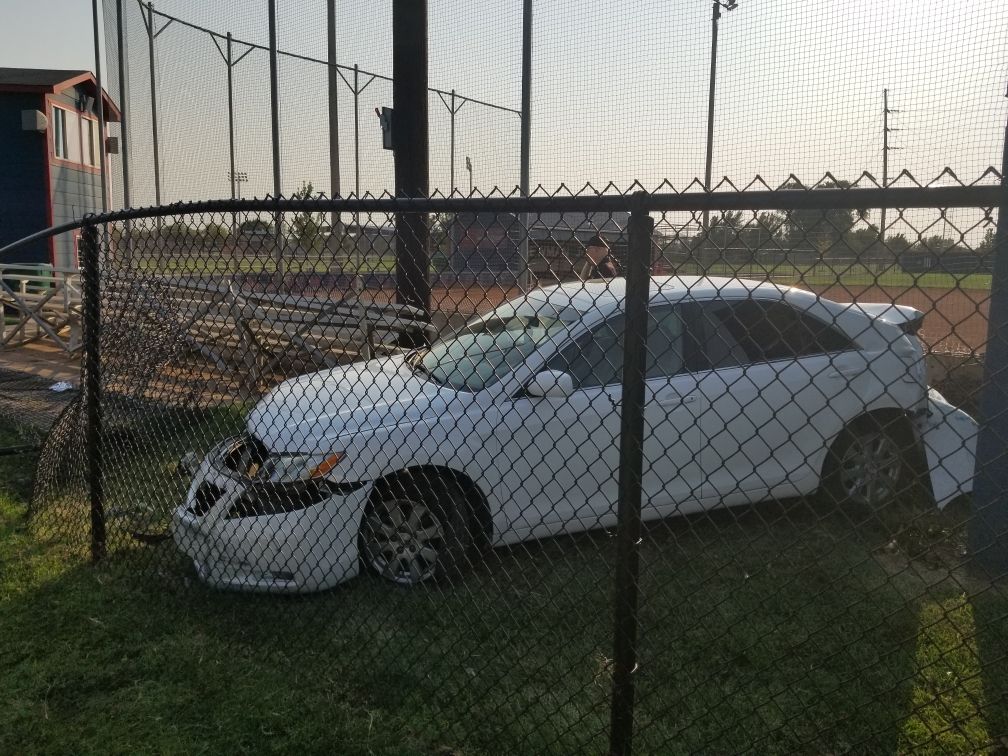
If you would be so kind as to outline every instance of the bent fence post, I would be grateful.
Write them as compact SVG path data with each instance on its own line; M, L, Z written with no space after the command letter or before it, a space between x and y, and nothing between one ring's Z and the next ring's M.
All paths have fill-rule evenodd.
M88 224L83 229L81 243L84 373L84 402L86 411L85 452L87 461L92 561L99 562L106 555L106 535L104 506L102 466L102 412L100 343L101 323L101 298L98 229L95 224Z
M979 435L977 441L974 496L974 513L970 520L968 544L973 566L987 577L993 579L1008 574L1008 469L1005 464L1005 450L1008 445L1008 316L1008 182L1004 173L1008 170L1008 124L1006 124L994 251L987 338Z
M618 536L613 599L614 621L614 644L610 734L610 754L630 754L633 730L634 676L637 664L636 645L638 619L638 585L643 457L646 337L650 280L650 249L654 222L644 206L644 193L636 195L629 226L629 255L626 278L626 301L624 345L625 351L622 381L622 405L619 458Z

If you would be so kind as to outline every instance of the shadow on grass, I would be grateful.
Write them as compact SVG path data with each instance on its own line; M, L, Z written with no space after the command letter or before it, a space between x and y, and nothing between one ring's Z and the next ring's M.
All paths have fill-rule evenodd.
M987 730L991 740L990 750L997 753L1008 753L1008 585L1001 584L986 587L978 591L970 600L973 610L976 632L975 642L978 654L977 664L983 685L984 707L981 713L986 721Z

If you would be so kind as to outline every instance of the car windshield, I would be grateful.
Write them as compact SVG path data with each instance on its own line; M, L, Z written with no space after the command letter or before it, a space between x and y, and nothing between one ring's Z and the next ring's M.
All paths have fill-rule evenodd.
M415 371L426 374L433 381L448 385L458 390L478 391L496 383L518 366L542 345L554 339L582 316L577 310L552 307L548 303L527 301L516 305L510 303L503 305L483 319L467 325L450 337L437 341L428 349L414 353L408 361Z

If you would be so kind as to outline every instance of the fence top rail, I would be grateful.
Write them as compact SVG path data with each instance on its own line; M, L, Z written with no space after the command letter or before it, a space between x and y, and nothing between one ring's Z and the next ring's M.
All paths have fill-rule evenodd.
M482 211L533 215L547 212L586 213L637 210L645 212L688 212L744 210L791 210L948 208L967 207L993 208L1005 202L1008 184L991 185L826 189L790 189L726 192L650 193L618 194L462 197L458 196L418 198L384 196L378 197L312 198L300 199L267 197L263 198L206 200L118 210L86 216L82 219L43 230L0 248L0 255L5 255L28 244L76 229L131 220L212 213L301 212L334 213L469 213Z
M414 198L385 196L381 197L313 198L301 199L267 198L208 200L114 211L86 216L84 226L136 219L201 213L258 212L299 212L394 213L398 212L461 213L481 211L530 214L550 212L609 212L635 210L650 212L753 210L812 210L885 208L894 209L922 208L995 207L1001 202L1002 187L994 185L944 187L820 189L787 189L767 191L662 193L639 192L628 195L586 195L455 197Z

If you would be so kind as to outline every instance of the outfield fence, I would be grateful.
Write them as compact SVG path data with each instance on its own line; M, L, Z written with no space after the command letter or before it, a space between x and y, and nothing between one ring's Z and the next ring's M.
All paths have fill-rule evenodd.
M1008 722L1008 606L1001 591L1006 567L1004 345L1005 189L986 186L755 191L730 193L347 200L223 200L107 213L82 222L83 391L54 424L40 453L30 520L35 531L155 596L223 590L284 637L260 629L237 643L258 653L307 647L327 654L339 679L369 701L397 691L437 741L464 749L517 752L783 751L993 749ZM962 218L959 245L981 244L986 220L999 220L992 282L970 314L985 324L962 342L987 363L982 392L963 399L980 424L927 388L924 341L937 320L954 336L964 321L942 309L956 282L937 295L872 262L824 257L778 277L781 263L735 267L705 234L668 233L682 216L779 213L796 245L825 218L841 240L857 223L857 209L883 207L907 217ZM189 254L184 269L158 229L173 228L175 239L265 216L302 229L310 219L333 253L328 268L287 250L241 240ZM353 266L379 245L399 258L387 278ZM467 227L438 241L439 228L461 218ZM442 270L430 272L426 249L444 258Z

